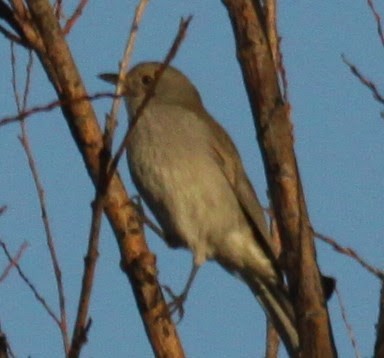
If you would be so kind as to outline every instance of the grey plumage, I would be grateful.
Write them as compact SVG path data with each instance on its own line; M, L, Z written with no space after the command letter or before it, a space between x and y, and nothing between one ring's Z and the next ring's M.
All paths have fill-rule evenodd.
M269 233L262 208L246 174L237 150L227 133L206 111L197 90L182 72L168 66L156 84L155 91L138 120L131 129L127 150L128 163L133 180L139 192L159 222L164 232L166 242L172 247L183 247L192 250L195 265L201 265L207 260L215 260L229 272L237 274L245 281L270 317L291 353L297 350L299 345L293 310L284 286L282 276L269 245ZM160 64L152 62L137 65L124 77L124 88L128 112L132 118L142 102ZM117 75L102 75L103 79L115 83Z

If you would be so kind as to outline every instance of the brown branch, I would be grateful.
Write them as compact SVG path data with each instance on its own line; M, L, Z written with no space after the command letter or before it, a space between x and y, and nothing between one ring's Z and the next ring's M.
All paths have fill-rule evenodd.
M5 279L8 275L13 267L17 266L16 265L20 260L25 250L27 249L28 245L25 241L19 248L16 254L8 264L1 275L0 276L0 283L5 280Z
M379 103L384 104L384 96L380 93L375 84L361 73L358 68L346 59L345 55L342 55L342 59L344 63L348 66L353 75L357 77L360 82L371 90L373 96Z
M122 79L128 70L129 63L132 55L137 34L139 25L141 21L145 9L149 0L141 0L139 4L136 8L134 17L131 26L130 32L124 53L119 68L119 79ZM104 134L105 139L103 141L107 143L107 147L110 151L112 147L112 140L117 123L117 117L122 93L123 85L122 81L119 80L116 85L115 92L116 96L113 101L111 111L107 118L105 125Z
M57 317L53 310L50 308L48 304L43 297L37 290L35 287L21 269L20 265L17 262L13 261L13 259L7 248L6 244L1 240L0 241L0 245L2 248L10 263L12 263L17 270L19 275L21 278L30 289L34 295L36 299L43 307L51 317L58 326L60 328L61 324L59 319Z
M86 100L92 101L105 98L115 98L116 96L115 94L107 92L103 92L90 95L85 95L81 97L68 100L53 100L47 104L41 105L36 106L29 109L26 109L15 115L4 117L0 119L0 127L6 125L17 122L21 121L33 115L43 112L48 112L57 108L68 105L72 103L78 102L82 102Z
M116 171L110 182L105 199L104 211L113 229L119 246L121 257L121 265L130 280L132 288L142 319L150 343L156 356L162 356L183 357L184 355L175 327L171 319L158 282L154 255L149 251L144 238L140 219L130 202L120 177ZM43 51L38 50L38 55L60 99L69 102L61 107L73 137L81 153L89 174L95 186L99 183L101 161L99 156L103 154L103 137L94 112L89 101L73 101L73 99L84 98L87 94L58 22L54 15L49 0L26 0L35 25L41 37L43 44Z
M67 21L63 29L63 33L66 35L70 32L72 28L78 19L82 14L83 11L88 2L88 0L80 0L78 4L73 13ZM58 8L61 8L61 4L60 7L58 2L58 4Z
M272 54L273 60L275 64L276 71L282 84L284 102L288 100L288 82L285 68L283 60L283 56L281 50L281 38L278 32L277 23L277 7L276 0L265 0L264 10L266 21L266 32L270 46Z
M79 357L82 346L87 342L87 336L89 329L91 320L88 317L89 308L95 273L97 259L99 255L98 251L100 230L104 203L103 198L103 194L99 194L98 190L95 195L96 197L92 207L92 218L88 243L88 248L86 257L84 259L84 270L77 314L72 340L68 356L70 358Z
M266 0L264 3L264 9L266 29L266 33L269 43L275 68L281 78L281 62L280 41L277 26L277 7L276 0ZM269 318L267 318L266 352L266 358L277 358L278 356L279 348L281 343L279 334ZM282 243L278 232L276 222L273 216L273 210L268 210L271 214L270 226L271 240L271 247L275 257L280 257ZM285 92L286 88L284 88Z
M47 244L50 255L55 277L59 301L60 313L60 330L62 337L65 352L67 353L69 349L67 322L64 291L61 271L56 251L46 205L44 188L43 187L29 141L25 121L21 121L21 134L19 138L25 152L38 196L43 224L45 231ZM12 66L12 87L17 107L19 112L23 112L26 107L29 92L33 59L31 51L29 53L29 60L26 69L26 76L25 87L23 93L23 98L21 103L17 88L16 75L16 59L14 53L14 45L11 46Z
M285 103L279 84L279 78L276 70L266 32L266 25L263 6L259 0L222 0L228 11L236 39L237 53L252 110L265 168L269 190L283 247L283 254L290 291L295 310L302 357L319 356L333 357L337 355L333 340L329 317L322 288L319 269L317 264L314 242L294 150L289 104ZM298 353L292 351L288 336L281 329L279 333L291 355L295 357Z
M268 318L267 322L267 326L266 345L266 349L265 358L277 358L278 356L279 349L280 343L280 339L279 335L277 331L270 320Z
M371 265L359 255L356 252L356 251L350 248L341 246L341 245L331 238L316 232L314 232L315 236L322 241L332 246L334 250L353 259L361 265L361 266L381 280L384 280L384 271L381 270Z
M104 205L105 195L108 190L107 170L109 162L107 160L110 156L115 128L116 126L116 120L122 89L121 83L118 82L115 93L116 95L113 102L111 112L106 118L103 140L103 155L101 155L101 160L99 181L94 200L93 207L92 223L91 227L87 257L85 259L85 266L82 284L82 289L79 301L78 311L69 357L78 357L81 349L87 338L86 320L88 315L88 311L92 286L98 253L98 245L102 211ZM131 29L129 38L123 59L120 66L120 74L121 78L127 70L130 57L133 50L134 41L140 20L143 14L147 0L140 2L136 10Z
M348 319L347 312L340 293L337 287L338 286L335 286L335 290L340 308L343 321L348 333L355 355L356 358L361 358L361 355L359 351L357 341L354 333L353 328Z
M368 5L371 10L376 22L377 27L377 31L381 42L384 47L384 37L383 28L380 15L376 9L374 4L372 0L367 0Z

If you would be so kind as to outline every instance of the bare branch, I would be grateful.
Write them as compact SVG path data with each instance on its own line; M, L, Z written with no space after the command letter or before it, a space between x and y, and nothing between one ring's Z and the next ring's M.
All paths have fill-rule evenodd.
M341 311L342 318L346 328L353 348L355 353L355 357L357 358L361 358L361 354L359 351L357 341L354 333L353 328L348 319L346 309L344 303L343 303L341 295L337 287L338 286L335 286L335 290L338 300L338 301Z
M15 267L15 264L19 262L25 250L27 249L28 245L25 241L19 248L16 254L9 263L3 271L3 272L0 276L0 283L5 280L5 279L8 275L13 267Z
M0 127L9 124L21 121L29 117L38 113L44 112L48 112L57 108L67 105L71 102L81 102L85 100L91 101L106 98L115 98L115 94L108 92L99 92L101 93L96 93L92 95L87 95L73 99L69 100L53 100L47 104L41 105L36 106L29 109L25 109L25 110L15 115L4 117L0 120Z
M287 79L286 72L283 60L283 55L281 49L281 38L278 32L277 23L277 7L276 0L266 0L264 3L264 8L266 23L266 30L276 70L277 73L281 82L283 92L282 94L285 101L288 101L288 83Z
M19 275L21 278L31 290L37 300L43 307L51 317L58 326L61 329L61 325L60 321L55 314L43 297L37 290L35 287L21 269L20 265L17 262L13 261L13 259L7 248L6 244L1 240L0 241L0 245L2 248L10 263L12 263L17 270Z
M156 355L178 357L184 356L183 350L177 334L176 328L171 319L158 282L154 256L149 250L144 238L141 222L133 207L129 205L130 199L117 172L110 181L105 200L104 210L115 234L121 257L121 266L129 279L141 316L149 340ZM76 101L77 99L86 97L87 93L62 32L48 0L26 0L31 13L35 28L37 29L43 45L42 50L37 49L41 61L60 99L68 102L62 106L63 113L95 187L98 188L101 169L100 155L103 155L103 137L94 111L89 100Z
M280 329L279 333L291 355L301 354L306 357L315 355L333 357L337 354L321 281L321 277L317 263L314 240L297 162L295 155L289 104L285 102L280 86L279 75L276 70L267 33L264 7L265 1L257 0L221 0L227 9L235 36L237 55L240 65L253 116L267 177L269 191L281 239L283 244L282 257L297 320L297 328L300 339L300 353L295 352L289 336L284 329Z
M92 207L92 220L89 234L87 255L84 259L84 270L76 320L69 352L68 357L71 358L79 357L81 349L84 343L86 343L91 320L89 319L87 324L89 307L93 284L95 273L97 259L99 254L98 250L100 230L102 220L103 208L104 204L103 195L96 191L96 197Z
M368 5L371 10L376 22L377 26L377 31L381 42L384 47L384 37L383 28L380 15L376 9L374 4L372 0L367 0Z
M354 75L358 78L360 82L371 90L373 96L376 100L382 104L384 104L384 96L380 93L375 84L361 73L358 68L346 59L345 55L342 55L342 59L344 63L348 66L353 75Z
M332 246L334 250L353 259L358 262L361 266L381 280L384 280L384 271L381 270L367 263L361 256L356 253L356 251L350 248L339 245L336 241L331 238L321 234L317 232L314 232L315 236L322 241Z
M119 73L119 79L123 79L124 75L128 70L130 59L131 59L138 30L138 28L140 23L146 7L149 0L141 0L139 4L136 8L135 15L132 22L129 36L120 66ZM117 123L117 118L122 92L122 81L118 80L115 90L115 94L116 96L113 101L111 111L107 118L105 125L104 134L104 141L107 145L107 149L111 150L112 146L112 140Z
M71 16L67 21L63 29L63 33L66 35L70 32L72 28L80 16L81 16L84 9L88 2L88 0L80 0L79 3ZM61 4L58 3L58 8L61 8Z
M50 253L51 261L54 271L59 301L60 313L60 331L62 336L64 348L67 354L69 347L65 301L64 290L61 271L56 251L48 214L44 191L43 187L29 141L25 121L21 121L21 134L19 138L27 157L29 168L30 168L38 196L42 217L43 225L45 230L47 245ZM14 47L11 43L12 83L13 91L17 107L19 112L23 112L26 107L29 93L33 60L32 52L29 50L29 60L26 69L26 76L25 87L23 93L22 102L17 90L16 71L16 58L14 52Z

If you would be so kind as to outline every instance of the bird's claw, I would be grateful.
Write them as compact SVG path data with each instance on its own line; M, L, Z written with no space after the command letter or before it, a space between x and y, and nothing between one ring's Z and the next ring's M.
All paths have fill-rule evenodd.
M169 310L171 315L174 315L176 311L177 312L178 318L176 322L176 325L180 323L184 316L185 311L183 306L185 301L186 301L187 295L183 291L180 295L176 295L169 286L165 285L162 285L162 287L170 298L171 298L171 300L168 304L168 308Z

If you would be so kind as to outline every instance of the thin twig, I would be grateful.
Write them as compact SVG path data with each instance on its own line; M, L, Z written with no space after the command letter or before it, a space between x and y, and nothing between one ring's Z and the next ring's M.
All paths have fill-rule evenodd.
M142 114L144 109L153 95L154 91L159 79L166 68L174 58L185 36L189 24L192 19L192 16L190 16L186 19L181 19L178 32L170 49L162 64L156 73L152 85L146 93L145 97L131 120L129 128L126 133L123 140L120 145L116 153L110 166L107 178L107 183L109 182L113 175L117 167L119 161L123 153L128 142L130 132Z
M80 0L79 3L73 13L67 21L63 29L63 33L66 35L70 32L73 26L81 15L84 9L88 2L88 0Z
M364 268L368 271L376 276L381 280L384 280L384 272L373 266L369 264L362 258L356 253L356 251L350 248L346 247L344 247L339 244L334 240L328 237L317 232L314 232L315 237L316 237L322 241L332 246L334 250L345 255L350 257L356 261Z
M27 249L28 245L25 241L20 247L17 252L16 254L12 259L7 266L3 271L3 272L0 276L0 283L7 277L13 267L15 267L15 264L19 262L25 250Z
M88 314L91 295L95 273L96 264L98 256L98 250L100 229L102 220L103 206L103 201L101 196L98 200L98 195L96 192L96 198L94 203L92 206L92 219L88 243L88 248L86 257L84 259L84 271L82 280L82 284L77 313L76 321L72 337L71 345L68 356L70 358L79 357L82 346L86 342L91 320L88 318Z
M42 217L43 225L45 230L47 243L55 276L56 283L59 301L60 313L60 331L62 336L65 352L68 352L69 345L67 323L64 290L61 271L56 251L46 205L44 189L40 178L35 160L33 156L32 149L29 142L25 121L20 121L21 131L19 138L27 157L29 167L31 172L38 196ZM26 70L26 78L25 87L23 93L22 103L17 90L16 73L16 62L13 43L11 46L12 66L12 83L13 91L17 107L19 112L23 112L26 107L30 88L33 59L32 52L29 50L29 58Z
M71 102L78 102L86 100L90 100L91 101L106 98L115 98L116 96L115 94L108 92L99 92L101 93L96 93L92 95L83 96L76 99L68 100L54 100L48 103L43 105L39 105L23 111L15 115L4 117L0 120L0 127L9 124L21 121L28 117L38 113L44 112L48 112L58 107L66 105Z
M128 70L129 65L132 55L136 39L139 26L146 7L149 1L150 0L141 0L135 11L135 15L132 22L129 37L127 41L123 56L119 66L119 72L118 77L119 79L116 85L115 92L116 96L113 101L111 111L107 118L104 131L105 139L109 149L113 148L112 147L112 140L117 123L117 119L120 102L121 97L123 89L123 81L121 81Z
M343 53L342 58L343 62L348 66L353 75L354 75L358 78L361 83L370 89L375 99L382 104L384 104L384 97L379 91L374 83L366 77L359 71L357 67L347 60L344 54Z
M377 27L377 31L381 42L384 47L384 37L383 28L381 20L381 17L376 9L374 4L372 0L367 0L368 5L370 8L375 19Z
M16 262L11 261L13 260L11 255L8 250L6 245L1 239L0 241L0 245L2 248L9 261L9 262L13 262L14 267L17 269L18 273L21 278L27 285L30 288L38 302L42 305L47 312L58 326L61 329L61 325L60 321L48 304L42 296L24 273L21 269L20 265Z
M346 309L342 299L341 294L338 289L335 285L335 290L340 308L343 321L347 330L352 346L354 350L355 356L357 358L361 358L361 354L358 348L358 346L356 338L354 333L353 328L348 319Z

